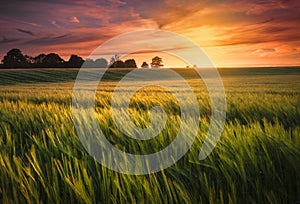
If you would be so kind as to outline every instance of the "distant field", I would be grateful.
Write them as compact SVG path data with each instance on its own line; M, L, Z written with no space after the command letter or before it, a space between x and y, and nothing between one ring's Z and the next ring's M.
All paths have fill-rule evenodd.
M300 68L261 68L227 69L219 69L224 84L227 98L227 117L224 131L218 144L211 155L203 161L198 161L198 155L209 124L210 114L210 104L206 87L193 70L185 69L175 69L178 73L184 77L194 90L198 100L201 113L200 125L197 137L189 152L173 166L161 172L144 176L132 176L116 173L100 165L85 151L76 134L71 113L72 89L79 69L26 69L0 70L0 203L22 203L26 201L30 203L300 203L300 78ZM157 87L149 87L137 93L133 98L130 106L133 120L141 126L148 126L147 110L154 105L162 105L168 114L168 120L164 130L152 141L136 141L125 136L118 130L110 115L110 98L118 81L131 70L127 69L111 69L106 74L98 89L96 97L96 110L100 125L109 139L117 148L139 154L151 153L161 150L173 140L176 135L180 114L178 105L170 93Z

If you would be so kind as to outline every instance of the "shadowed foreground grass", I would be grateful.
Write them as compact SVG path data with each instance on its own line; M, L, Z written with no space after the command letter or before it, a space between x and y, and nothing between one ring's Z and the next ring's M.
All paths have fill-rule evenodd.
M71 113L71 104L72 86L78 70L0 70L0 203L83 203L296 203L300 202L300 128L299 124L300 114L300 70L296 68L292 69L220 69L227 95L227 120L221 139L211 155L203 161L198 161L198 155L209 125L210 113L208 94L202 81L197 78L192 70L177 70L187 80L194 89L198 99L201 113L200 125L196 139L189 152L173 166L161 172L143 176L133 176L116 173L100 165L85 151L76 134ZM148 141L136 141L125 136L117 129L111 116L110 99L116 83L128 70L123 71L117 70L108 73L104 82L100 84L96 99L99 124L107 137L116 147L126 151L139 154L152 153L162 149L172 141L176 135L180 119L179 108L173 97L168 91L155 87L148 87L137 93L132 99L130 107L131 115L136 124L140 126L149 126L147 111L154 105L162 105L168 114L168 120L165 128L155 139Z

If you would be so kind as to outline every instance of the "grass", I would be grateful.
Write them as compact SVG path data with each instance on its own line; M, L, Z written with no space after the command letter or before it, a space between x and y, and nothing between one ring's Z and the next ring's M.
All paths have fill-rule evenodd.
M199 102L201 114L200 125L196 139L189 152L175 164L169 168L157 173L141 176L119 174L100 165L85 151L76 134L71 113L71 105L72 87L77 74L77 69L0 70L0 203L170 203L300 203L300 128L299 124L300 114L300 68L258 68L256 69L219 69L225 86L228 106L226 124L220 140L212 154L202 162L197 158L209 124L210 112L208 94L202 81L196 77L194 71L185 69L177 70L192 86ZM116 127L111 117L110 98L116 84L129 70L110 70L98 90L96 99L98 120L106 136L117 148L137 154L152 153L162 149L172 141L178 130L178 124L180 117L178 106L172 95L168 91L155 87L148 87L137 93L132 99L130 107L132 118L138 126L148 126L147 109L154 105L162 105L168 114L168 120L164 129L155 139L148 141L137 141L124 136Z

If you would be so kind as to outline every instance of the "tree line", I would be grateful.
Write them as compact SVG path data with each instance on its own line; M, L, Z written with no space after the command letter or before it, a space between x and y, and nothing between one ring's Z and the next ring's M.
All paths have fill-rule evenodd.
M84 62L85 67L96 68L107 68L105 67L114 68L137 68L137 65L134 59L128 59L124 61L120 60L118 55L113 56L109 63L105 58L95 59L89 59L89 58L85 60L81 57L77 55L71 55L68 61L66 61L59 56L58 54L54 53L45 54L43 53L38 55L34 57L28 55L24 55L20 49L15 48L8 51L7 53L1 61L0 68L78 68L82 67ZM162 60L159 56L155 56L150 64L152 68L158 68L163 67ZM143 62L141 66L143 68L150 68L147 62Z

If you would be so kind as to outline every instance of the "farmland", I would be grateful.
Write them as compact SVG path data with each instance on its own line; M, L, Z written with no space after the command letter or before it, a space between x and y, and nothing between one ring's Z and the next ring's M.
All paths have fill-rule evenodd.
M72 92L78 69L0 69L0 203L177 203L296 203L300 202L300 83L300 68L290 68L243 68L219 69L225 87L227 102L227 114L225 127L219 142L212 153L203 162L197 159L209 125L210 113L210 103L208 93L203 82L193 70L183 69L176 70L192 87L197 97L201 114L199 129L195 141L188 153L175 164L161 172L140 176L121 174L108 169L101 165L85 151L76 133L72 117ZM96 110L99 124L107 137L115 147L135 154L148 154L161 150L173 140L176 134L180 117L179 108L171 93L158 87L147 87L134 95L130 106L132 119L141 126L148 126L147 110L154 105L161 105L168 114L168 120L164 129L155 139L147 141L136 141L125 136L118 130L111 117L110 104L111 96L118 81L131 70L125 69L112 69L107 72L98 88L95 100L97 105Z

